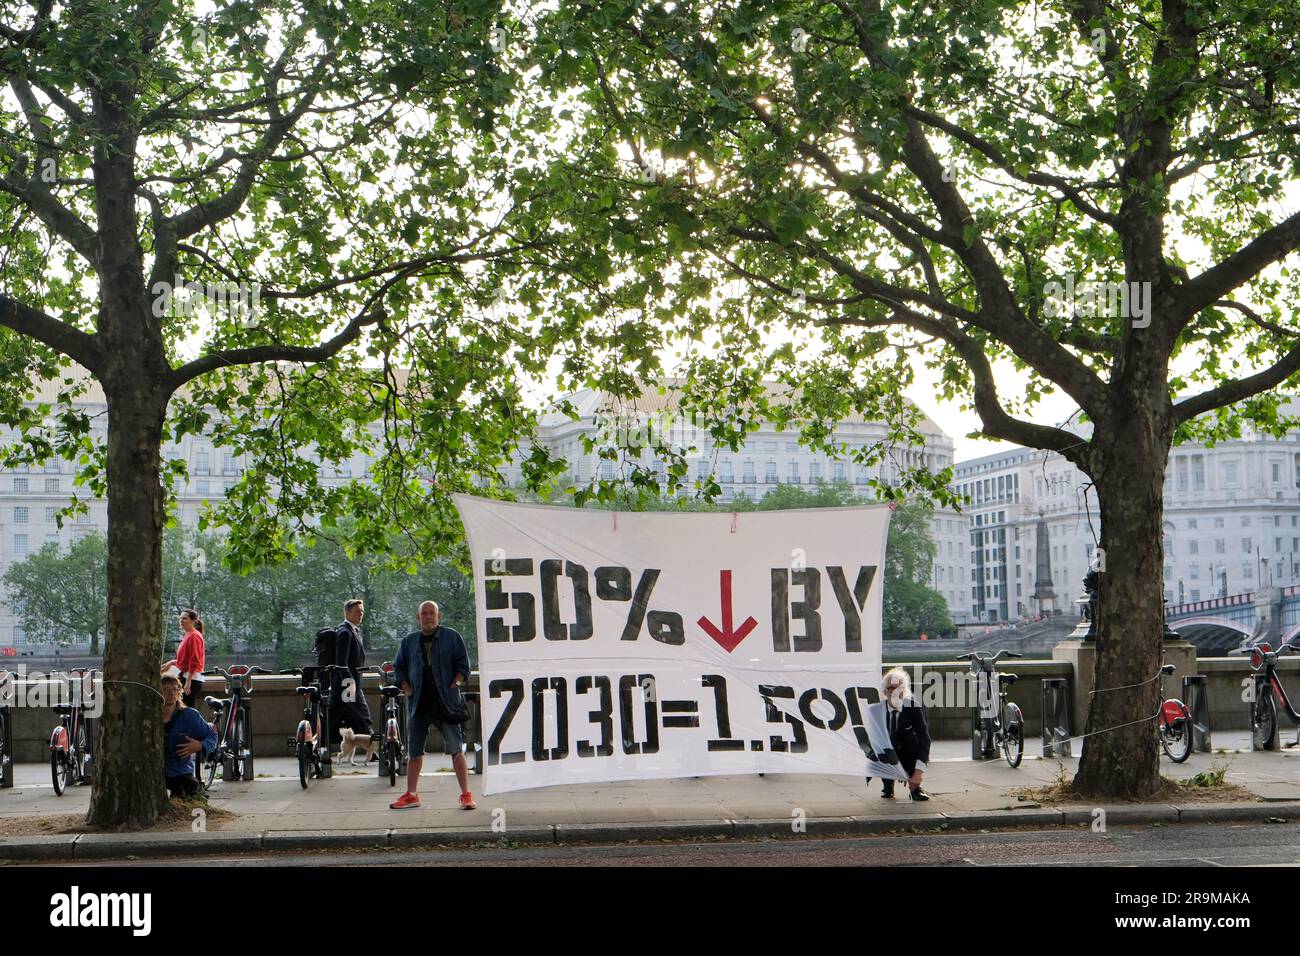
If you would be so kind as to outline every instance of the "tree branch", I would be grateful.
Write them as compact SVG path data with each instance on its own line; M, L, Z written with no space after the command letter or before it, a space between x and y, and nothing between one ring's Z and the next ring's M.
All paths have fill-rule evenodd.
M1056 451L1087 471L1089 443L1076 434L1057 428L1017 419L1006 412L998 398L996 378L981 344L950 322L933 319L905 308L897 308L889 319L862 319L850 317L827 319L818 324L856 326L870 328L902 325L944 340L960 354L970 369L975 380L974 396L976 410L980 417L985 435L1032 447Z
M74 360L94 374L98 373L101 363L98 342L94 336L18 301L0 292L0 325L32 338Z
M1262 233L1226 259L1174 289L1172 306L1180 320L1179 329L1185 327L1195 315L1252 278L1269 265L1281 259L1300 246L1300 213L1296 213Z
M1277 387L1300 369L1300 345L1289 351L1273 366L1263 371L1247 377L1225 383L1178 403L1173 406L1174 421L1179 424L1205 412L1246 399L1263 391Z
M276 84L283 73L290 52L286 51L267 78L269 125L261 140L255 148L241 159L235 181L227 191L213 199L203 202L180 214L167 220L168 230L178 239L184 239L207 227L213 226L237 213L250 193L258 170L265 159L273 154L288 133L307 112L320 90L320 79L335 57L335 53L329 52L314 69L312 81L308 84L294 109L286 115L280 112Z
M1085 198L1080 190L1063 177L1038 171L1023 175L1016 172L1012 164L997 146L941 116L907 104L904 108L904 113L914 117L927 125L945 132L983 155L999 168L1014 178L1028 184L1054 187L1082 212L1101 223L1114 226L1116 219L1114 215L1106 212Z
M316 346L297 346L270 344L223 350L206 354L172 371L166 383L172 392L190 380L219 368L278 361L317 363L331 359L350 343L358 339L364 328L381 323L386 319L387 313L381 306L371 311L362 313L355 317L334 337Z

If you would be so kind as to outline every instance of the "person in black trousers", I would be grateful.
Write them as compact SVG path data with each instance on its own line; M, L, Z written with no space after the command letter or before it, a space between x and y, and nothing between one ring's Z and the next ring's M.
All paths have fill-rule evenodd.
M910 682L905 671L896 668L883 675L882 690L884 695L886 720L892 745L904 770L909 776L908 784L910 799L918 801L930 800L929 795L922 789L921 782L929 760L931 740L923 708L911 693ZM882 798L894 798L894 780L882 779Z
M358 599L349 599L344 606L345 619L336 629L336 641L335 664L347 668L347 675L336 670L333 685L337 689L332 702L336 716L332 721L331 736L337 736L341 727L348 727L358 734L373 735L371 716L365 696L362 691L360 671L365 665L365 654L361 636L361 624L364 617L364 603ZM353 692L351 701L344 701L342 691L344 675L351 677Z

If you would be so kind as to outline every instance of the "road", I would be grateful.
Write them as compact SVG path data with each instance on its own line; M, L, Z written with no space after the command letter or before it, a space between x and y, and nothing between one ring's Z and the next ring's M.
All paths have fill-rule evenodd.
M586 865L634 867L678 866L855 866L910 865L975 866L1028 865L1073 866L1300 866L1300 828L1286 825L1252 824L1185 825L1112 827L1105 833L1082 828L939 834L925 833L871 837L600 846L508 847L444 850L393 849L355 852L277 853L169 859L167 865L306 866L348 865L423 866L449 865L578 867ZM110 865L156 865L158 861L103 861ZM98 864L80 861L65 865L83 868Z

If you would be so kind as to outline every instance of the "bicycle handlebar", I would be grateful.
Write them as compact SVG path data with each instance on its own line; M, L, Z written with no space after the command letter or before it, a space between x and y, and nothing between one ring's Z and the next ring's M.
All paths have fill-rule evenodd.
M257 665L253 665L247 670L240 674L236 674L232 675L225 670L219 667L213 668L216 672L228 680L253 676L254 674L269 673L269 672Z
M1020 658L1024 656L1020 653L1011 651L1007 649L1002 649L991 656L977 652L969 652L965 654L957 655L957 660L970 659L991 665L996 663L1000 659L1004 657L1011 658Z

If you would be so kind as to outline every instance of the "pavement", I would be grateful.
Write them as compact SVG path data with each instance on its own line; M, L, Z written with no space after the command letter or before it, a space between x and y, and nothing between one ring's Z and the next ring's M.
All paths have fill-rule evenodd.
M192 832L54 834L0 837L0 860L93 859L252 852L450 846L558 844L785 837L1092 825L1104 809L1106 824L1300 821L1300 748L1258 754L1249 750L1249 734L1215 734L1215 753L1194 753L1183 765L1161 758L1164 776L1179 780L1227 764L1226 781L1245 787L1256 799L1246 802L1043 806L1016 798L1012 790L1044 786L1077 769L1077 758L1045 759L1028 753L1017 770L1000 760L971 761L968 741L935 741L925 782L931 801L910 802L902 785L895 800L881 799L879 780L869 785L860 777L771 774L560 786L481 797L482 776L470 776L479 809L465 812L458 807L458 788L447 759L427 755L419 808L393 812L387 806L404 789L377 777L376 765L336 768L334 777L301 789L291 758L257 758L255 781L213 784L208 806L232 813L211 830L197 817ZM0 791L0 820L86 812L90 795L88 787L74 787L61 797L54 795L47 764L22 764L15 767L15 788Z

